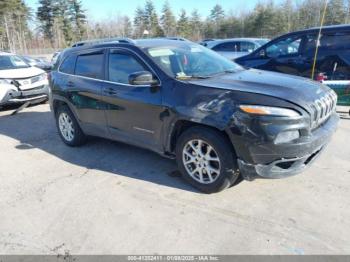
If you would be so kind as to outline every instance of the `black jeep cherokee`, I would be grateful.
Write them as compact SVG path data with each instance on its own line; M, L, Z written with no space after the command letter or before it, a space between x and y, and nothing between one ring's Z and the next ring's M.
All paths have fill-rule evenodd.
M338 118L335 112L335 107L337 98L334 92L324 85L301 78L277 73L260 71L253 69L247 70L200 45L181 39L160 39L134 40L121 39L106 43L83 43L76 47L64 51L51 74L50 81L51 90L50 97L52 110L56 118L59 133L64 142L71 146L78 146L85 142L88 135L108 138L147 148L165 156L176 158L181 173L192 185L207 193L220 191L232 185L240 175L249 180L255 177L278 178L285 177L300 172L316 158L329 141L337 126Z

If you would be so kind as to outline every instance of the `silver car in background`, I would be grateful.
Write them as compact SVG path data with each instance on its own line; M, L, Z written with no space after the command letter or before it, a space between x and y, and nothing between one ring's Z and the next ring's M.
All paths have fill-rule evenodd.
M255 38L234 38L230 39L209 39L203 40L200 44L206 47L215 51L231 60L233 60L239 57L244 56L252 52L269 41L269 39Z

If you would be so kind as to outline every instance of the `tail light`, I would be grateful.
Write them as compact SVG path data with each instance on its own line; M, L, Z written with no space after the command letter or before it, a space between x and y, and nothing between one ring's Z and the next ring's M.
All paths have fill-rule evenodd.
M321 82L327 80L327 76L323 73L319 73L316 77L316 81L317 81Z

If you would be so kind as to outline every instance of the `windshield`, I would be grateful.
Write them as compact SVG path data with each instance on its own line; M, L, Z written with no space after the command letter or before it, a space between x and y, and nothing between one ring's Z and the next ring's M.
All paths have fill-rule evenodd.
M233 73L243 69L241 66L202 46L195 44L185 45L150 48L146 49L146 52L158 66L162 68L167 74L173 77L181 79L192 78L205 78L217 75L223 73Z
M19 57L14 55L0 55L0 70L6 70L13 69L26 68L31 67Z

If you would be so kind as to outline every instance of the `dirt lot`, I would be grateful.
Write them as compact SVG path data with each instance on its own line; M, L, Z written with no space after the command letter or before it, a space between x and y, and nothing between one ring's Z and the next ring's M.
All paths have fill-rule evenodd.
M0 111L0 254L61 254L67 251L73 254L204 254L350 254L350 148L349 144L350 119L343 119L332 142L320 159L309 170L298 176L280 180L258 180L251 182L244 181L235 187L218 194L204 195L192 189L180 178L169 175L176 169L175 163L148 151L123 144L100 139L92 139L86 146L79 148L69 148L60 141L48 105L41 105L27 109L15 116L9 116L9 111Z

